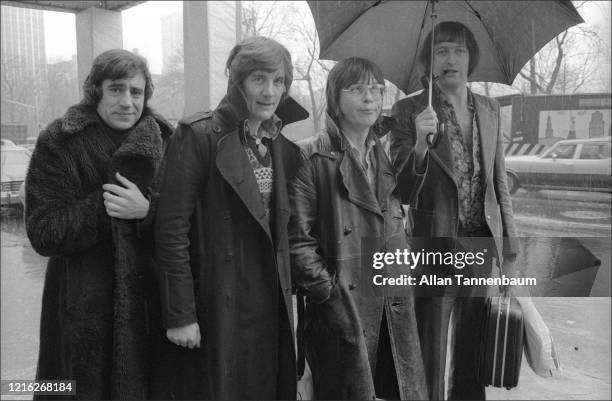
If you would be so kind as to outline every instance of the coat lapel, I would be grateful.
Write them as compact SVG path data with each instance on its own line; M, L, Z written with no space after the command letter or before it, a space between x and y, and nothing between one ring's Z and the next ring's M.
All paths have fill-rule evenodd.
M294 162L290 157L288 147L293 145L283 136L279 135L272 143L272 152L274 175L274 239L275 249L278 249L280 239L285 236L290 215L290 211L287 188L287 172L291 175L289 163Z
M377 153L378 164L376 182L376 195L380 205L384 208L388 208L387 202L392 192L395 188L397 184L394 168L392 166L381 144L377 140L377 144L374 149Z
M348 193L348 197L349 201L371 212L383 217L380 207L363 170L352 157L349 156L348 149L346 149L339 168L341 179Z
M497 118L494 111L491 107L489 103L479 96L474 95L474 101L476 112L476 119L478 126L478 131L481 143L481 150L483 169L485 172L485 182L487 182L488 178L491 173L495 155L497 136L497 128L495 125Z
M160 129L162 126L153 116L149 115L142 118L130 131L119 147L112 156L109 172L109 178L111 182L117 183L113 173L118 172L138 186L143 194L151 184L154 179L155 174L161 163L163 152L163 144L162 133Z
M263 229L270 239L272 238L268 221L261 197L257 182L251 166L238 135L238 131L236 130L224 136L219 140L217 149L216 162L217 167L220 173L240 198L253 217Z
M374 192L371 187L365 173L360 165L349 155L350 149L350 145L347 140L343 137L334 121L327 115L327 133L333 146L340 151L342 155L342 159L340 163L339 170L341 177L341 181L346 189L348 194L348 200L358 206L378 215L382 218L383 217L380 206Z

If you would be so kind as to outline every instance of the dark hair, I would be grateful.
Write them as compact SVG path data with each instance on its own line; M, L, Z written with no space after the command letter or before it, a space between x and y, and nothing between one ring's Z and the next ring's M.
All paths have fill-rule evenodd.
M337 125L339 122L340 111L339 107L339 101L341 90L372 77L379 83L384 85L384 76L380 67L371 61L363 58L351 57L338 62L329 73L326 86L326 91L327 113Z
M478 64L479 60L479 47L472 32L462 23L451 21L448 21L437 24L434 30L435 36L434 43L449 42L465 44L468 50L469 56L468 76L470 76ZM431 31L423 43L419 56L419 61L425 73L429 73L431 54Z
M141 56L124 49L111 49L100 54L94 59L93 64L87 77L83 85L84 99L84 103L90 106L96 106L102 97L102 82L107 79L113 80L118 79L132 78L139 73L143 73L145 80L145 106L152 95L154 87L149 69L145 58Z
M293 78L293 67L290 53L283 45L272 39L259 36L255 36L246 39L234 46L230 53L226 63L226 72L228 76L228 92L241 87L242 84L248 75L255 71L260 70L272 72L280 68L284 69L285 81L285 90L281 102L285 100L288 95Z

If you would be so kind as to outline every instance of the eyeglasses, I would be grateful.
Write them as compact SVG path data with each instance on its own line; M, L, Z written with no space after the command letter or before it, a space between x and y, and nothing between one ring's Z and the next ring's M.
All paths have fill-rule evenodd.
M378 99L382 98L385 88L384 84L354 84L345 89L342 89L342 91L354 96L363 96L366 92L367 89L373 98Z

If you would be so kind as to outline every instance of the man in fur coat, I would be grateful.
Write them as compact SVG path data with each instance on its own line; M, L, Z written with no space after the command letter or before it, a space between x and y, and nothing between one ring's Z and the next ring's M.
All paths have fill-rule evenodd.
M28 236L36 252L49 257L43 294L37 379L76 380L76 399L143 399L148 398L153 350L163 333L156 313L159 309L151 264L152 236L148 235L157 194L155 190L165 143L173 128L160 116L146 106L154 88L145 59L126 50L116 49L104 52L97 57L84 84L84 99L47 127L40 135L32 157L26 180L26 224Z

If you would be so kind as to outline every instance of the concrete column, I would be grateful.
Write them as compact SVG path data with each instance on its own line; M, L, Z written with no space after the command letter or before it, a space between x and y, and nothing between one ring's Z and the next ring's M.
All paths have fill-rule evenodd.
M225 74L225 63L231 49L236 44L237 36L236 27L237 9L238 3L234 1L217 1L213 2L197 1L183 2L184 56L185 90L185 115L191 114L198 111L209 110L215 107L226 92L227 86L227 78Z
M79 92L82 98L82 85L90 69L94 58L102 52L110 49L123 47L121 12L113 11L93 7L76 14L77 54L78 75L79 83Z
M202 1L189 1L183 3L184 65L185 93L185 114L188 115L198 111L210 109L210 95L209 68L209 58L208 7L207 3Z

